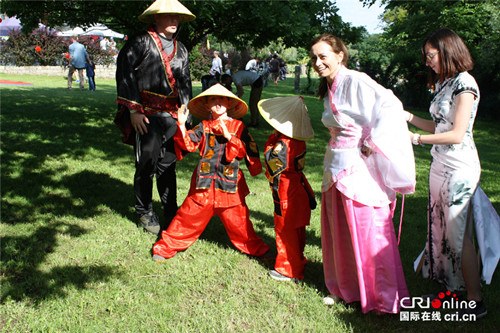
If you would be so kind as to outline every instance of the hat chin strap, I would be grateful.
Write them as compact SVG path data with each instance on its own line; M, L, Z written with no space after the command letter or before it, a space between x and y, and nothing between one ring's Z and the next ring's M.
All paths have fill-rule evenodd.
M179 23L177 27L177 30L172 36L173 41L175 39L177 39L177 37L179 34L181 30L181 23Z

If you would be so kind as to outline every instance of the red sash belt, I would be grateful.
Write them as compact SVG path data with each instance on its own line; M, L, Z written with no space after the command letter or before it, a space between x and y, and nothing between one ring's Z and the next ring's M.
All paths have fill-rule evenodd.
M175 95L171 96L166 96L144 90L140 92L141 102L143 106L144 114L149 115L155 114L159 112L167 112L171 114L175 118L177 118L177 111L180 106L178 96Z

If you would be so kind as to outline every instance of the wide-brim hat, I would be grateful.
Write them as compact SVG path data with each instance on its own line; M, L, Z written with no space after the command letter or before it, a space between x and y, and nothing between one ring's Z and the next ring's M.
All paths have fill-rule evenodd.
M286 97L276 97L259 101L258 106L259 111L262 116L274 129L287 136L302 141L308 140L314 137L314 133L309 116L308 111L302 96L288 96Z
M194 20L197 17L189 11L186 7L177 0L157 0L152 4L139 16L139 20L146 23L154 23L154 19L153 15L158 14L170 14L179 16L179 22L185 22Z
M191 100L188 104L188 108L190 113L201 120L205 120L210 118L210 110L207 104L207 97L212 96L221 96L229 98L231 102L227 109L227 115L232 118L238 119L243 117L247 113L248 107L245 102L223 86L218 83L208 89L204 91Z

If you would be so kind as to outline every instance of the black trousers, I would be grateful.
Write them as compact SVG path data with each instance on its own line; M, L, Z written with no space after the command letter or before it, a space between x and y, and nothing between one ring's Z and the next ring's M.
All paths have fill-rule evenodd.
M177 201L176 160L173 136L177 129L176 120L164 112L148 117L150 123L147 126L148 132L143 135L136 134L135 153L135 163L136 169L134 177L134 189L136 200L135 209L137 214L142 215L153 211L152 201L153 179L156 175L156 184L162 206L166 224L161 227L166 228L176 213L177 209Z
M251 125L256 125L259 123L259 119L258 102L260 101L263 88L263 81L262 77L260 77L251 85L251 89L249 101L249 107L251 115Z

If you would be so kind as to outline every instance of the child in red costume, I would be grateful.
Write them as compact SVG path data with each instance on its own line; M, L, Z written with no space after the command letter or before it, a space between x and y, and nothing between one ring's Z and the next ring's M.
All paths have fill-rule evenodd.
M179 251L185 250L198 239L213 216L217 215L223 224L233 245L242 252L254 256L262 256L270 249L256 234L249 218L249 211L244 198L250 193L240 166L240 161L244 159L252 176L259 174L262 170L257 147L242 121L232 118L242 118L248 108L245 102L219 84L216 84L190 101L188 105L189 112L202 120L193 130L187 130L185 124L188 114L182 106L178 114L178 129L174 137L177 156L180 161L184 152L193 152L199 149L201 158L192 176L189 193L176 215L167 229L161 233L161 238L153 245L153 260L160 261L173 257Z
M314 134L310 122L302 97L293 96L291 97L282 97L259 101L259 111L263 117L276 131L270 135L265 145L266 176L269 180L274 202L274 220L276 239L277 255L274 270L270 270L269 274L272 278L281 281L296 280L302 280L304 276L304 268L307 261L303 254L306 240L305 228L310 222L311 210L317 206L313 190L302 171L305 163L306 145L304 140L312 138Z

